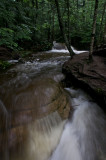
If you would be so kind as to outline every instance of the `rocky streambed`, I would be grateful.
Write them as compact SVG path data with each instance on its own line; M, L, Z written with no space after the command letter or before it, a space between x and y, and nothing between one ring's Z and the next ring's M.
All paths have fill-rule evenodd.
M20 160L24 159L31 160L35 159L37 160L48 159L58 143L62 133L66 119L67 120L71 109L71 105L67 93L63 88L60 82L65 76L61 73L62 64L69 58L69 53L61 53L43 52L34 55L30 58L22 63L20 63L12 67L8 71L0 73L0 159L3 160Z
M52 51L44 52L39 53L30 57L22 62L18 63L5 72L0 73L0 160L24 160L22 159L31 160L74 160L72 159L79 160L92 160L96 159L101 160L105 160L106 154L106 140L105 136L106 130L106 123L105 116L103 112L97 104L85 93L79 89L72 88L68 88L72 82L79 87L83 87L86 91L90 91L91 95L101 97L95 100L101 102L104 98L102 97L105 86L105 78L104 69L105 63L105 59L95 56L94 60L92 64L88 64L88 53L84 51L76 51L75 49L76 54L82 53L79 55L75 55L74 59L70 61L70 57L68 51L64 49L60 50L54 49ZM99 68L99 73L95 73L98 66L98 61L101 62ZM99 79L102 79L101 85L97 83ZM63 67L63 72L66 77L64 82L64 76L62 73L62 65ZM99 89L102 85L103 89ZM102 105L106 101L103 101ZM98 87L98 89L94 88Z

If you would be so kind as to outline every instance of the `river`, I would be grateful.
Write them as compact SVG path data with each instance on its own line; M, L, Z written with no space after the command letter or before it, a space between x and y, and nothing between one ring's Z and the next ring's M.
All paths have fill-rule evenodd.
M106 116L97 104L84 92L80 89L75 89L74 87L68 88L62 88L60 81L64 79L64 75L62 73L62 66L65 61L69 59L69 54L67 50L53 50L52 51L44 52L39 53L34 55L23 63L16 65L4 73L0 74L0 130L0 160L64 160L106 160ZM59 94L60 96L59 102L63 103L64 96L68 96L68 103L73 111L69 116L69 118L62 118L56 108L56 104L53 99L51 101L51 96L55 94L58 96L55 98L58 101ZM77 55L84 52L84 51L79 52L73 48ZM53 108L51 112L50 106Z

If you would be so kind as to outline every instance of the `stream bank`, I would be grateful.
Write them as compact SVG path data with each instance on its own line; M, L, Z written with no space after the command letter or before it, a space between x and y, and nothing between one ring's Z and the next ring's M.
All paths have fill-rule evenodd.
M66 62L64 64L62 68L62 72L66 75L66 79L65 80L68 86L72 85L71 84L71 83L78 87L82 88L87 91L100 106L105 110L106 110L106 59L105 52L106 50L104 50L99 52L98 52L94 54L93 58L93 62L91 63L89 63L88 57L89 57L88 53L84 53L77 55L75 55L73 59L70 59Z

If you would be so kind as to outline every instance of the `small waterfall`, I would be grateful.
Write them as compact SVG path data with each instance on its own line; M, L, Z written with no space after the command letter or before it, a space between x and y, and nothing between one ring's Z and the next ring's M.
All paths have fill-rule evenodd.
M60 53L58 52L63 53L69 53L69 51L68 51L66 46L65 43L56 43L56 41L53 41L53 46L51 51L49 52L53 52L56 53L54 52Z
M106 118L101 110L98 105L91 101L91 99L86 96L82 91L78 90L77 91L68 88L67 90L70 94L71 96L72 104L74 107L75 111L73 116L71 120L66 125L61 138L60 142L57 147L52 156L50 160L106 160Z
M12 122L12 107L10 104L13 104L14 96L17 93L22 93L19 91L26 91L25 93L26 95L29 91L25 89L30 85L36 84L36 80L40 82L40 79L51 78L55 80L58 84L62 77L61 72L61 65L69 58L68 50L64 49L68 54L61 54L63 50L57 50L58 53L54 54L50 54L45 52L40 55L35 56L35 61L31 62L27 62L22 64L19 64L13 68L8 71L9 75L7 76L7 73L5 73L5 79L3 76L2 82L0 87L4 97L9 97L4 104L0 99L0 112L1 110L0 119L0 135L1 133L0 142L0 160L49 160L106 160L106 118L99 106L92 101L85 93L80 90L75 90L71 88L66 88L66 92L70 93L69 94L70 100L74 109L73 115L67 122L62 120L57 112L52 113L47 116L37 120L32 118L28 112L28 116L34 120L29 123L23 123L19 125L14 125L9 131L10 125L10 118ZM15 104L14 110L17 116L18 112L17 109L21 110L20 103L22 106L22 100L19 96L19 105L16 101L17 108ZM20 120L20 116L16 121L15 124ZM41 96L39 92L39 98L42 102ZM38 103L34 103L35 109ZM38 57L41 61L36 61ZM29 100L33 97L29 95ZM12 77L13 73L17 75ZM13 100L10 99L13 95ZM27 98L26 105L27 105L28 100ZM23 113L22 115L22 116L24 120ZM9 116L11 112L11 117ZM36 117L36 112L34 116ZM76 51L74 48L74 52ZM5 107L5 103L7 106ZM7 78L9 76L9 79Z
M75 54L88 53L90 51L80 51L76 50L72 45L71 48Z
M33 123L33 124L29 126L29 140L27 144L28 147L26 153L27 151L28 157L27 155L28 160L47 160L50 156L53 151L56 147L59 142L63 129L65 122L66 121L62 121L58 113L56 112L55 112L51 114Z
M20 152L16 151L16 153L13 153L12 158L11 156L10 160L25 160L23 159L30 160L45 160L49 159L49 158L59 142L61 135L63 131L64 126L66 122L65 120L63 121L59 115L58 112L54 112L47 116L38 120L33 121L32 123L28 124L28 129L27 127L28 135L27 142L25 144L23 148L22 147Z
M52 50L48 52L55 52L53 53L57 52L60 53L58 52L63 53L69 53L69 50L68 52L67 48L64 43L56 43L56 41L54 41L53 44ZM75 54L87 53L90 51L80 51L76 50L72 45L71 48Z

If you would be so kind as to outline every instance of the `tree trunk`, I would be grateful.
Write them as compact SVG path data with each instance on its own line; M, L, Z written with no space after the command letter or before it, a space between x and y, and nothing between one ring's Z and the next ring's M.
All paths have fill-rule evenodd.
M55 0L55 2L57 10L58 18L60 29L64 39L66 45L68 50L69 50L69 52L72 59L74 54L74 53L72 49L71 48L70 43L69 45L68 39L66 35L63 22L60 10L59 5L59 4L58 0Z
M94 11L93 24L92 34L90 47L89 58L89 60L92 60L93 59L92 56L93 51L94 41L96 29L96 21L97 17L98 5L98 0L95 0L95 7Z
M33 23L36 27L38 15L38 2L39 1L35 0L30 1L32 2L32 9L36 7L35 15L34 13L32 18L33 19ZM32 42L33 46L35 45L36 37L36 32L37 31L33 30L32 38Z
M68 23L67 21L68 25L68 40L70 46L71 44L70 31L70 11L69 0L66 0L67 6L67 19Z
M36 20L37 22L38 12L38 0L35 0L36 10Z
M36 8L37 10L38 8L38 0L35 0Z
M48 16L48 20L49 24L48 29L48 42L52 41L51 40L51 33L52 35L51 30L52 19L51 16L51 9L50 11L51 7L50 3L49 1L48 8L48 14L47 12Z
M79 1L77 0L77 11L79 7Z
M55 35L54 30L54 24L55 26L54 21L55 15L54 4L53 6L51 5L52 14L51 17L52 22L50 23L52 23L51 28L51 42L55 41L54 40Z
M103 45L106 44L106 17L105 20L105 24L104 28L103 41Z
M100 30L98 38L98 40L97 44L99 44L101 41L102 36L103 38L102 33L102 27L104 18L106 6L106 2L105 2L102 14L102 17L100 26ZM103 40L103 39L102 38L102 40Z
M35 1L33 0L32 1L32 7L36 6L35 5Z
M85 22L86 16L85 15L85 11L86 7L85 6L85 0L83 0L83 22Z

